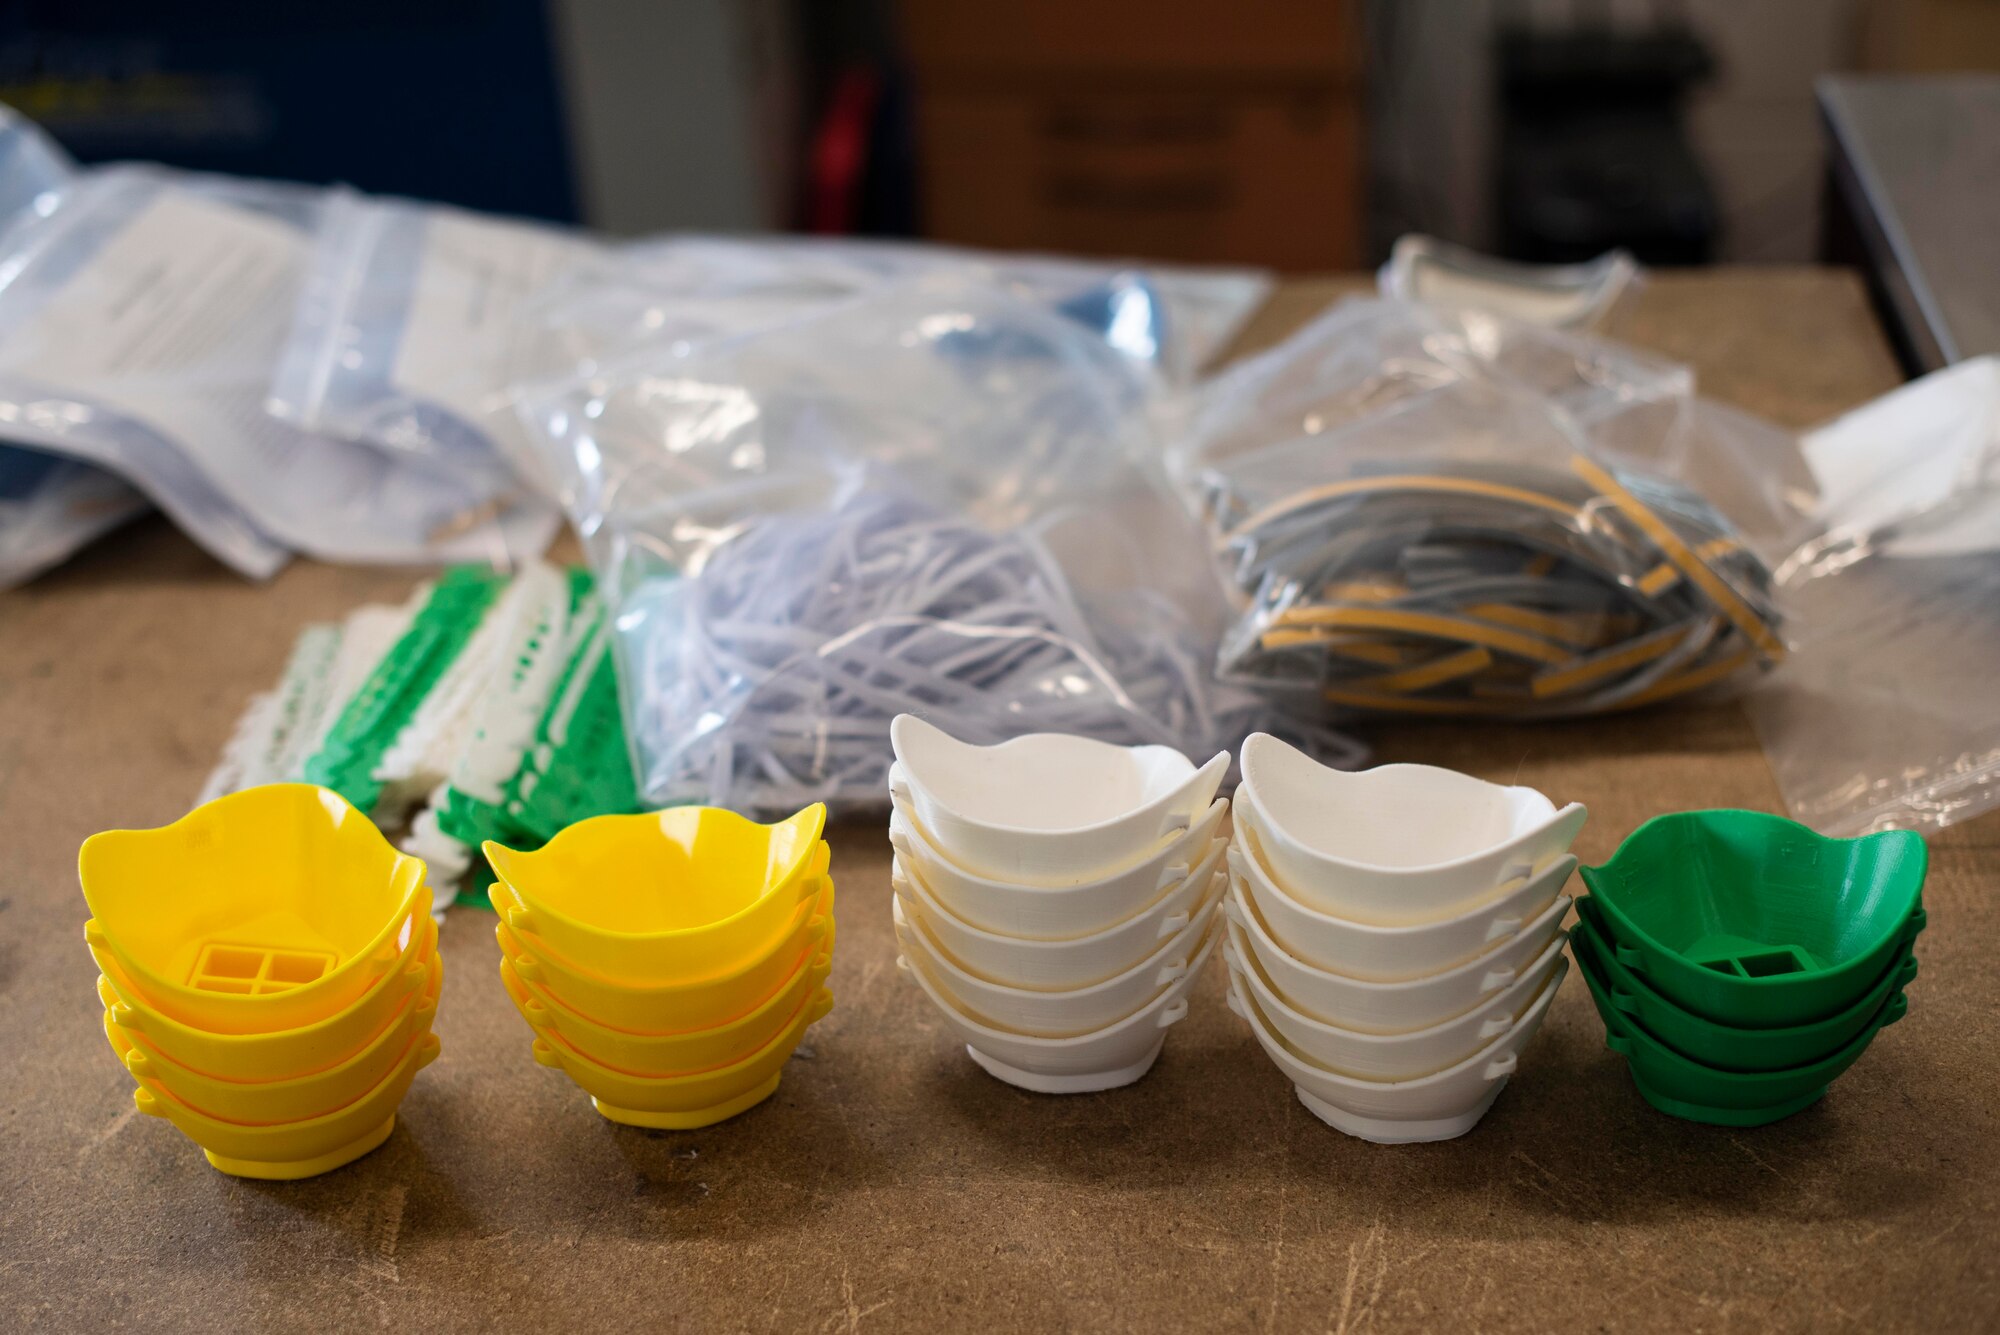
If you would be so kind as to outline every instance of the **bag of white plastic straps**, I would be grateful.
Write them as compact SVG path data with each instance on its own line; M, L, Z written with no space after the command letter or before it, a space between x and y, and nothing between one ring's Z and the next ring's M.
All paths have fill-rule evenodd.
M273 364L293 312L324 193L301 187L120 166L91 172L45 195L39 206L0 234L0 437L89 460L128 479L220 558L249 576L269 575L291 548L330 561L402 563L476 561L504 564L541 548L553 534L555 516L541 506L504 506L472 486L410 466L370 447L300 431L262 411Z
M1226 679L1256 688L1301 714L1548 717L1635 707L1705 689L1778 661L1785 652L1769 569L1806 530L1794 489L1802 470L1790 435L1698 398L1685 368L1609 343L1472 310L1367 299L1342 304L1268 351L1229 368L1202 389L1172 428L1174 466L1208 524L1217 557L1238 595L1239 616L1223 637L1218 668Z
M899 712L928 712L973 741L1055 730L1210 755L1262 720L1250 696L1215 688L1207 664L1224 609L1192 521L1166 486L1146 420L1153 378L1085 326L1002 289L954 280L895 285L759 334L615 366L536 402L531 417L572 468L564 489L612 612L630 737L644 796L653 803L692 799L769 813L821 799L846 810L887 804L888 722Z
M604 243L546 224L479 215L441 206L340 192L330 201L294 326L272 383L270 409L301 425L411 454L449 470L488 477L508 468L532 486L550 486L550 477L523 437L515 404L529 389L591 373L598 365L643 351L754 331L899 280L950 272L1007 284L1027 298L1065 306L1122 350L1185 379L1215 354L1264 298L1269 277L1255 270L1174 268L1135 270L1119 264L991 255L929 246L825 239L676 236L625 244Z
M1780 571L1781 587L1794 613L1796 647L1788 663L1749 699L1750 713L1792 815L1826 833L1842 837L1895 827L1929 833L2000 807L2000 694L1993 681L2000 660L2000 359L1988 356L1928 375L1805 435L1803 447L1820 489L1825 532L1801 547Z

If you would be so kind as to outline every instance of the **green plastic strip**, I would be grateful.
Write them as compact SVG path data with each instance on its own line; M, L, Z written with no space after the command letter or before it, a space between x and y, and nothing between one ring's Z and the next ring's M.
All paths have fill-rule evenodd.
M609 632L601 617L570 666L570 679L559 687L528 763L510 785L504 809L511 819L543 843L572 823L597 815L627 813L644 809L632 770L620 705L614 659L609 650Z
M453 567L442 574L408 629L348 702L318 752L305 763L306 780L333 789L362 811L373 811L383 786L373 775L380 761L450 664L464 648L508 582L506 576L481 567Z
M564 665L544 706L533 737L514 773L506 777L493 801L454 785L447 787L436 805L438 827L443 833L475 850L485 839L493 839L513 847L534 848L547 840L510 814L507 806L521 781L521 773L533 765L543 749L550 718L574 676L579 647L595 633L601 614L588 570L572 569L569 573L570 612L569 629L563 649Z
M588 570L570 571L571 614L565 661L521 764L502 787L497 803L452 787L446 789L436 808L439 830L475 850L487 838L524 850L539 847L569 825L597 815L626 813L644 809L631 767L605 613ZM493 878L490 869L480 860L459 903L487 905L483 892Z

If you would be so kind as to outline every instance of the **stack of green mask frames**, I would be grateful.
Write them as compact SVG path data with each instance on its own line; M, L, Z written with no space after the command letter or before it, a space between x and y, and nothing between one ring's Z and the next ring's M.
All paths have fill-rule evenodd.
M1604 866L1582 869L1592 895L1579 899L1571 946L1606 1028L1608 1046L1625 1057L1639 1093L1658 1109L1693 1121L1751 1127L1786 1117L1816 1102L1882 1030L1907 1012L1904 990L1917 974L1913 945L1927 918L1920 899L1927 857L1922 839L1910 831L1891 831L1848 840L1829 839L1781 817L1746 811L1700 811L1661 816L1638 828Z

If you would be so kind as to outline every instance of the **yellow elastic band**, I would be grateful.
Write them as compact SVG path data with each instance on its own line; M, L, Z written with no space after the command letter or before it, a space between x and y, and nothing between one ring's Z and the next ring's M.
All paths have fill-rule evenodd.
M1440 698L1345 690L1338 687L1328 687L1323 696L1328 702L1368 710L1444 716L1498 715L1518 712L1520 705L1518 701L1483 700Z
M1557 498L1524 488L1469 479L1419 474L1357 479L1315 487L1293 494L1246 519L1230 532L1232 538L1300 508L1342 496L1394 490L1437 492L1477 496L1516 503L1556 513L1574 522L1579 518L1577 508Z
M1754 657L1754 651L1747 646L1736 653L1662 680L1619 703L1619 708L1636 707L1695 690L1721 680L1750 662Z
M1670 633L1652 635L1602 654L1577 659L1567 666L1539 674L1533 679L1531 690L1538 699L1564 694L1657 659L1686 641L1689 628L1684 626Z
M1305 607L1289 609L1278 618L1279 624L1286 627L1310 626L1374 630L1459 641L1469 645L1481 645L1532 660L1559 666L1571 656L1563 647L1531 635L1465 618L1400 610L1342 607Z
M1488 650L1477 646L1455 653L1449 654L1403 670L1367 678L1355 679L1343 684L1350 689L1364 691L1384 691L1398 693L1423 690L1447 681L1476 673L1490 666L1494 660Z
M1398 667L1411 662L1421 652L1413 647L1380 640L1357 640L1349 642L1329 641L1326 646L1331 655L1376 666Z
M1582 648L1596 648L1607 642L1605 633L1611 624L1611 619L1599 614L1565 616L1499 603L1484 603L1462 609L1465 615L1530 632L1552 640Z
M1657 597L1678 582L1681 577L1678 568L1669 562L1661 562L1637 581L1637 586L1641 592L1650 597Z
M1637 582L1638 588L1648 596L1656 597L1677 583L1680 577L1680 571L1670 562L1661 562ZM1708 541L1694 551L1705 562L1738 549L1739 544L1732 539L1725 537L1719 537Z
M1328 601L1375 603L1391 601L1408 593L1407 586L1389 581L1338 582L1319 591L1318 598Z
M1767 624L1674 533L1668 525L1616 482L1608 472L1580 454L1572 460L1572 469L1608 498L1702 589L1768 659L1775 662L1784 658L1785 649Z
M1336 631L1280 628L1267 631L1260 637L1260 647L1270 650L1307 646L1319 647L1334 655L1377 666L1398 667L1407 664L1424 652L1418 648L1371 637Z

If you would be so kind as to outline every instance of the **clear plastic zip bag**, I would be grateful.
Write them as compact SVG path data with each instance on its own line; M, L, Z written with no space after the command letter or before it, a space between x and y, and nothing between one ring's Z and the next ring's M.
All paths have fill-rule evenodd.
M503 507L453 480L425 474L366 446L307 433L268 416L261 408L278 346L289 325L323 193L297 186L132 167L88 172L48 193L0 235L0 437L88 460L131 480L217 556L249 576L268 576L293 548L332 561L396 563L475 561L503 564L546 545L556 520L549 507Z
M112 474L83 463L44 452L0 445L0 591L12 587L63 561L98 536L146 510L144 498Z
M1397 239L1388 261L1378 270L1378 287L1383 296L1435 305L1478 308L1532 323L1570 330L1591 330L1644 281L1643 272L1630 252L1615 249L1586 262L1567 264L1527 264L1490 256L1419 234L1407 234Z
M477 214L445 206L337 189L329 192L291 327L271 378L267 407L272 414L308 429L367 443L492 492L505 492L531 473L509 379L529 304L559 275L604 253L599 242L555 226Z
M518 399L628 356L702 339L739 334L806 314L891 283L950 272L1009 286L1027 298L1066 307L1126 353L1185 379L1214 355L1262 300L1270 279L1257 270L1170 267L1137 273L1115 264L984 254L925 245L790 237L731 238L685 234L616 245L545 224L475 214L437 205L337 191L329 199L293 324L271 383L269 411L299 425L398 452L446 474L498 487L515 478L545 488L551 479L520 429Z
M1803 445L1825 494L1825 532L1801 546L1779 573L1797 622L1797 646L1786 666L1748 699L1749 711L1792 815L1829 835L1848 836L1894 827L1930 833L2000 807L2000 695L1992 681L2000 657L2000 359L1982 358L1927 376L1810 433Z
M950 276L1003 288L1028 301L1058 310L1099 335L1113 349L1160 372L1170 383L1190 382L1236 333L1270 290L1269 275L1250 269L1138 266L1047 257L996 254L923 244L792 236L724 237L688 233L599 250L565 268L531 304L510 372L517 383L543 380L552 375L589 374L603 363L708 337L745 333L801 317L890 284Z
M70 177L76 169L73 161L39 126L4 105L0 105L0 219L8 218L33 204L37 197Z
M1343 304L1266 353L1230 368L1198 394L1175 428L1174 467L1204 517L1241 611L1220 642L1219 675L1269 694L1295 711L1544 718L1634 707L1707 689L1784 656L1770 565L1807 531L1795 445L1787 434L1696 398L1688 370L1616 345L1479 312L1371 299Z
M13 586L56 564L108 530L146 509L144 498L117 478L85 463L36 450L0 444L0 590ZM76 169L65 153L35 124L0 105L0 224L31 208L40 197L69 179Z
M785 811L818 799L848 810L887 804L888 722L902 711L948 716L957 735L980 741L1051 729L1210 754L1258 722L1254 698L1213 686L1207 658L1225 612L1193 522L1167 487L1146 422L1153 378L1086 327L1005 290L952 279L889 286L810 317L673 356L652 353L535 400L529 417L570 467L564 490L612 610L628 724L642 789L650 802L696 799L753 811Z

